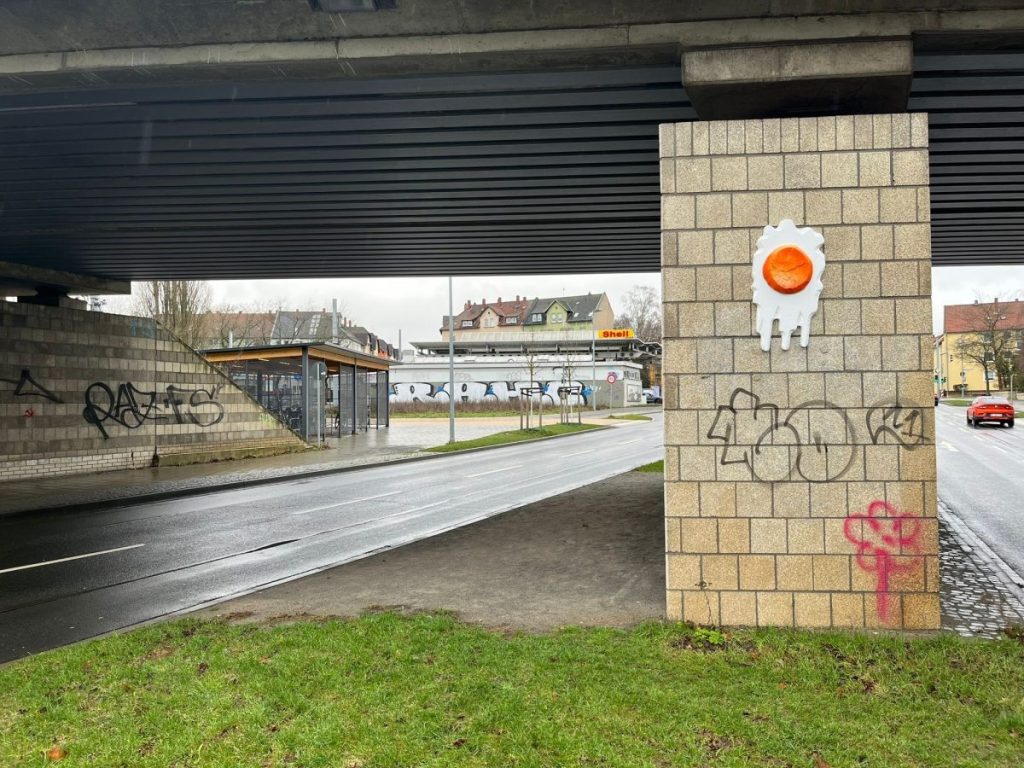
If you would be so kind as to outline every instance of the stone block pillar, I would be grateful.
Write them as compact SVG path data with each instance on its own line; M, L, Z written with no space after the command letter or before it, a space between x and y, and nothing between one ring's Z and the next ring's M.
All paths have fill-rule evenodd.
M665 347L667 615L703 624L930 629L939 627L939 586L933 407L927 118L922 114L882 114L832 117L698 122L660 126ZM752 259L766 225L778 226L786 218L823 236L822 290L805 349L796 334L786 351L775 327L768 353L761 350L752 298Z

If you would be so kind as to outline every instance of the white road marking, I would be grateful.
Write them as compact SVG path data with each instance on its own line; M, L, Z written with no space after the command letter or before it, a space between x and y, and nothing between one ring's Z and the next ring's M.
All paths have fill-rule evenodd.
M404 515L413 512L438 506L451 501L451 499L445 499L440 501L410 509L387 516L388 517L395 517Z
M474 478L514 469L520 468L524 465L513 465L505 467L487 471L468 475L464 476L467 478Z
M395 491L373 496L333 503L291 513L293 515L301 515L349 505L371 500L383 498L399 494L404 491Z
M566 458L581 455L588 453L594 452L595 449L587 449L587 450L575 452L576 453L564 454L563 453L562 458Z
M642 438L638 438L630 441L622 442L624 443L619 443L620 446L633 444L639 442L641 442Z
M0 570L0 574L2 574L45 566L113 553L129 550L145 546L145 544L140 543L126 546L68 557L8 568Z
M946 441L942 441L942 445L948 450L952 452L960 452L957 448L950 443Z

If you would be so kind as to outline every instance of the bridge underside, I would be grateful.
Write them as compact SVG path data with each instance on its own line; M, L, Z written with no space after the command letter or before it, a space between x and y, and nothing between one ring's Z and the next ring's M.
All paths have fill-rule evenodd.
M676 66L522 74L437 75L386 79L194 84L0 95L0 260L119 279L208 279L386 275L503 274L657 271L660 267L658 124L695 119ZM1024 52L919 54L908 109L929 112L934 265L1024 263Z

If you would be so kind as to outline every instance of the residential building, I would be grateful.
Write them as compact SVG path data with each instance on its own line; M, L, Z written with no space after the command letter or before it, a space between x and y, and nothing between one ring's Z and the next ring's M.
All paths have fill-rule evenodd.
M203 349L233 349L277 345L329 343L336 347L388 360L397 359L397 349L376 334L342 316L335 317L328 309L315 310L279 310L275 312L207 312L203 320Z
M1021 352L1024 347L1024 304L1018 300L945 306L944 311L944 334L936 338L934 351L936 388L969 395L1020 388Z
M486 298L479 303L467 301L462 311L454 317L455 340L469 340L485 334L498 339L495 334L545 333L564 334L566 338L585 334L589 338L595 330L612 328L614 324L614 313L607 295L603 293L574 296L530 299L517 295L514 300L506 301L499 297L495 302L488 302ZM449 327L448 316L442 319L441 336L447 341Z

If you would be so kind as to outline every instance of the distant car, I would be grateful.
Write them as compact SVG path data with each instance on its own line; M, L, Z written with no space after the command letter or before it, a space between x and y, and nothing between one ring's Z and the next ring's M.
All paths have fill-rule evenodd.
M660 394L652 389L646 389L642 391L645 404L662 404L663 400Z
M936 407L939 403L939 397L938 393L935 393L934 398L934 404Z
M1015 412L1013 407L1006 398L987 396L982 396L974 399L968 408L966 416L967 424L975 427L984 422L995 422L1004 424L1011 428L1014 426L1014 420Z

